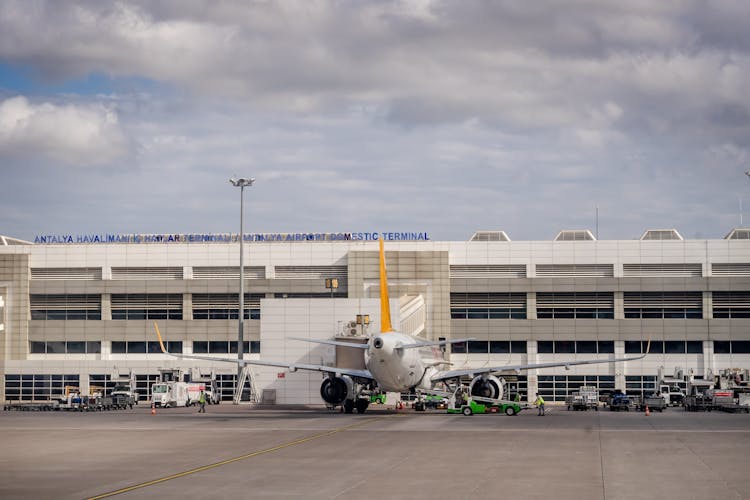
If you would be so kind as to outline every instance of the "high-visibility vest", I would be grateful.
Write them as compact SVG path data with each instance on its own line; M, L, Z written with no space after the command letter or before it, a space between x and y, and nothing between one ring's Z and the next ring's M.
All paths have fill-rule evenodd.
M536 402L535 400L535 404L540 405L546 404L545 403L544 399L540 396L538 396Z
M200 394L199 403L204 404L205 402L205 393L202 393Z

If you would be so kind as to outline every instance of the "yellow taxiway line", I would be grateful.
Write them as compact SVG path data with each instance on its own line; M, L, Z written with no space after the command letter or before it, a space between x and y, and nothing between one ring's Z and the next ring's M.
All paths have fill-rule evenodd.
M268 448L232 458L167 476L142 483L98 495L87 499L88 500L97 500L114 496L190 475L232 463L262 455L308 442L325 437L331 436L340 432L359 427L379 419L388 418L385 416L380 416L371 418L328 431L292 441Z

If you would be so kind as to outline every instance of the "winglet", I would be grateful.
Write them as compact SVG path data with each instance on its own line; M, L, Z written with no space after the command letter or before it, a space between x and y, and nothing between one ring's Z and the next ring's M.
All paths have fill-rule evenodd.
M156 322L154 322L154 325L161 349L163 353L168 354L168 352L163 342L158 326Z
M384 244L382 239L379 239L380 282L381 319L381 333L392 332L393 330L391 323L390 307L388 291L387 275L384 252Z

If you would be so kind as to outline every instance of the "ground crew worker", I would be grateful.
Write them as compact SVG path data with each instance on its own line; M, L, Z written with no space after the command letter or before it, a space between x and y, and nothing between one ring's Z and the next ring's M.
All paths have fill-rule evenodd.
M516 403L520 403L521 399L521 397L520 392L517 392L515 396L514 400Z
M204 391L202 391L201 390L199 398L199 402L198 400L200 406L199 413L205 413L205 407L206 399Z
M538 416L544 416L545 414L545 402L543 398L537 393L536 395L536 399L534 403L534 404L538 406Z

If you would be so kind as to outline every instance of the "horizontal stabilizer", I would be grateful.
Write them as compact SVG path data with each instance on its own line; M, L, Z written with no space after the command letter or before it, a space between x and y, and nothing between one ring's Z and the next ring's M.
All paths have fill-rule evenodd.
M287 337L288 339L329 345L348 347L362 349L368 349L368 343L358 343L342 341L328 340L315 339L292 337Z
M448 344L461 343L468 341L475 340L474 338L465 338L463 339L445 340L435 341L431 341L419 342L411 344L396 346L396 349L409 349L423 347L436 346L440 346Z

